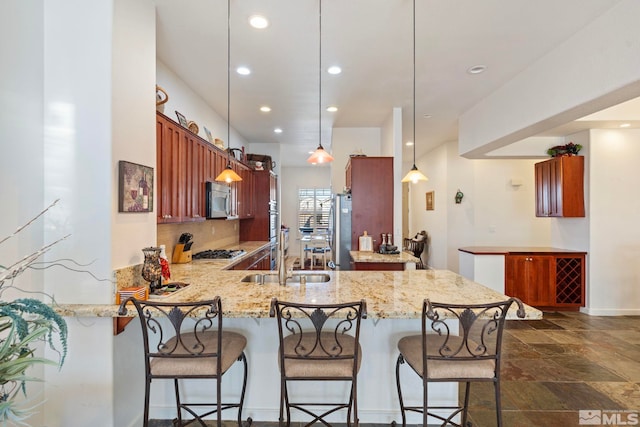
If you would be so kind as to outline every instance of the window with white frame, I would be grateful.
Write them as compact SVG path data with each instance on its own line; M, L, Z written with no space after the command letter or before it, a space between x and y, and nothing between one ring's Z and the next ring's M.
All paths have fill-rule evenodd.
M328 229L329 224L329 219L331 204L331 188L305 188L298 190L298 228L308 229L308 231Z

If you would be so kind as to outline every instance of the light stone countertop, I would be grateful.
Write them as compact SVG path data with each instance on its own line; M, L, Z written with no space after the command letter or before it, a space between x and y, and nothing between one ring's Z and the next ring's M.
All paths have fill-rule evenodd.
M409 252L402 251L398 254L381 254L377 252L355 251L350 251L350 255L352 260L357 263L417 263L421 260Z
M436 302L459 303L482 303L504 300L505 296L482 285L469 280L451 271L443 270L371 271L327 271L332 279L326 283L287 283L286 287L275 283L261 284L240 282L247 275L261 273L258 271L230 271L213 268L210 261L195 261L188 264L172 264L172 281L191 283L188 287L162 299L169 302L206 300L218 295L222 298L224 316L234 318L265 318L269 316L270 301L274 297L283 300L301 303L331 303L355 301L365 298L367 302L368 317L372 319L397 319L420 318L423 299L428 298ZM61 315L75 317L116 317L118 310L118 305L58 305L55 310ZM542 312L526 305L526 319L542 319ZM515 305L510 310L509 318L516 318ZM129 310L128 315L135 316L135 310ZM308 273L319 273L315 270ZM276 273L264 271L262 273Z

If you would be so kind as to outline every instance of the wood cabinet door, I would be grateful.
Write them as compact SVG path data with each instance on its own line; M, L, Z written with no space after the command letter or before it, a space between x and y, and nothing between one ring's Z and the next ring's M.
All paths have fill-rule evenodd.
M192 178L191 187L191 213L194 221L198 221L205 220L206 216L206 191L207 171L209 157L207 145L200 141L194 141L191 168L191 174Z
M527 268L527 282L528 292L527 303L534 306L550 306L555 305L555 257L544 255L533 255L528 257Z
M179 154L182 148L186 145L183 131L178 125L162 118L157 119L157 190L158 200L157 209L158 213L157 217L159 223L181 222L182 207L180 195L180 188L184 183L184 165L180 161Z
M536 217L545 217L549 216L549 169L550 167L548 162L535 163L535 174L536 196Z
M549 306L554 305L555 299L555 277L554 270L555 260L554 256L544 255L507 255L505 258L505 292L508 296L517 297L524 303L535 306Z
M528 300L528 276L527 272L528 260L528 256L520 255L507 255L505 258L505 294L511 297L515 297L526 303Z
M584 156L566 156L554 158L535 164L536 208L536 217L585 217L584 202Z
M255 185L254 174L250 168L242 164L237 163L238 173L243 180L237 184L237 189L238 215L240 219L253 218L255 212L254 205Z

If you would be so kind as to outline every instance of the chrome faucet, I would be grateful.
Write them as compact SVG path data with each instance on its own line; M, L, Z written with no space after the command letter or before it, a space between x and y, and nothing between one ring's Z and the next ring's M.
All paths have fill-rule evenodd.
M280 285L282 286L286 285L286 280L290 277L288 273L286 268L285 245L285 231L281 229L278 244L278 280Z

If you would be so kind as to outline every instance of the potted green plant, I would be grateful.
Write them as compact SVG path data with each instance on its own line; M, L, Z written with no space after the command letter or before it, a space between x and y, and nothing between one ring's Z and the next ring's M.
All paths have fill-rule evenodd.
M552 147L547 150L547 154L553 157L568 156L578 155L579 151L582 149L582 145L578 144L573 144L575 143L571 142L565 145L560 145Z
M36 365L57 365L62 368L67 352L67 326L65 320L48 304L35 298L4 299L5 291L9 288L17 289L13 281L26 270L34 268L40 257L66 236L8 265L0 265L0 424L27 425L24 421L37 407L17 397L26 396L26 383L30 381L39 381L39 379L29 376L28 369ZM36 349L42 342L60 354L58 361L36 356ZM56 201L12 234L0 240L0 245L16 236L58 202ZM53 262L44 265L57 264Z

